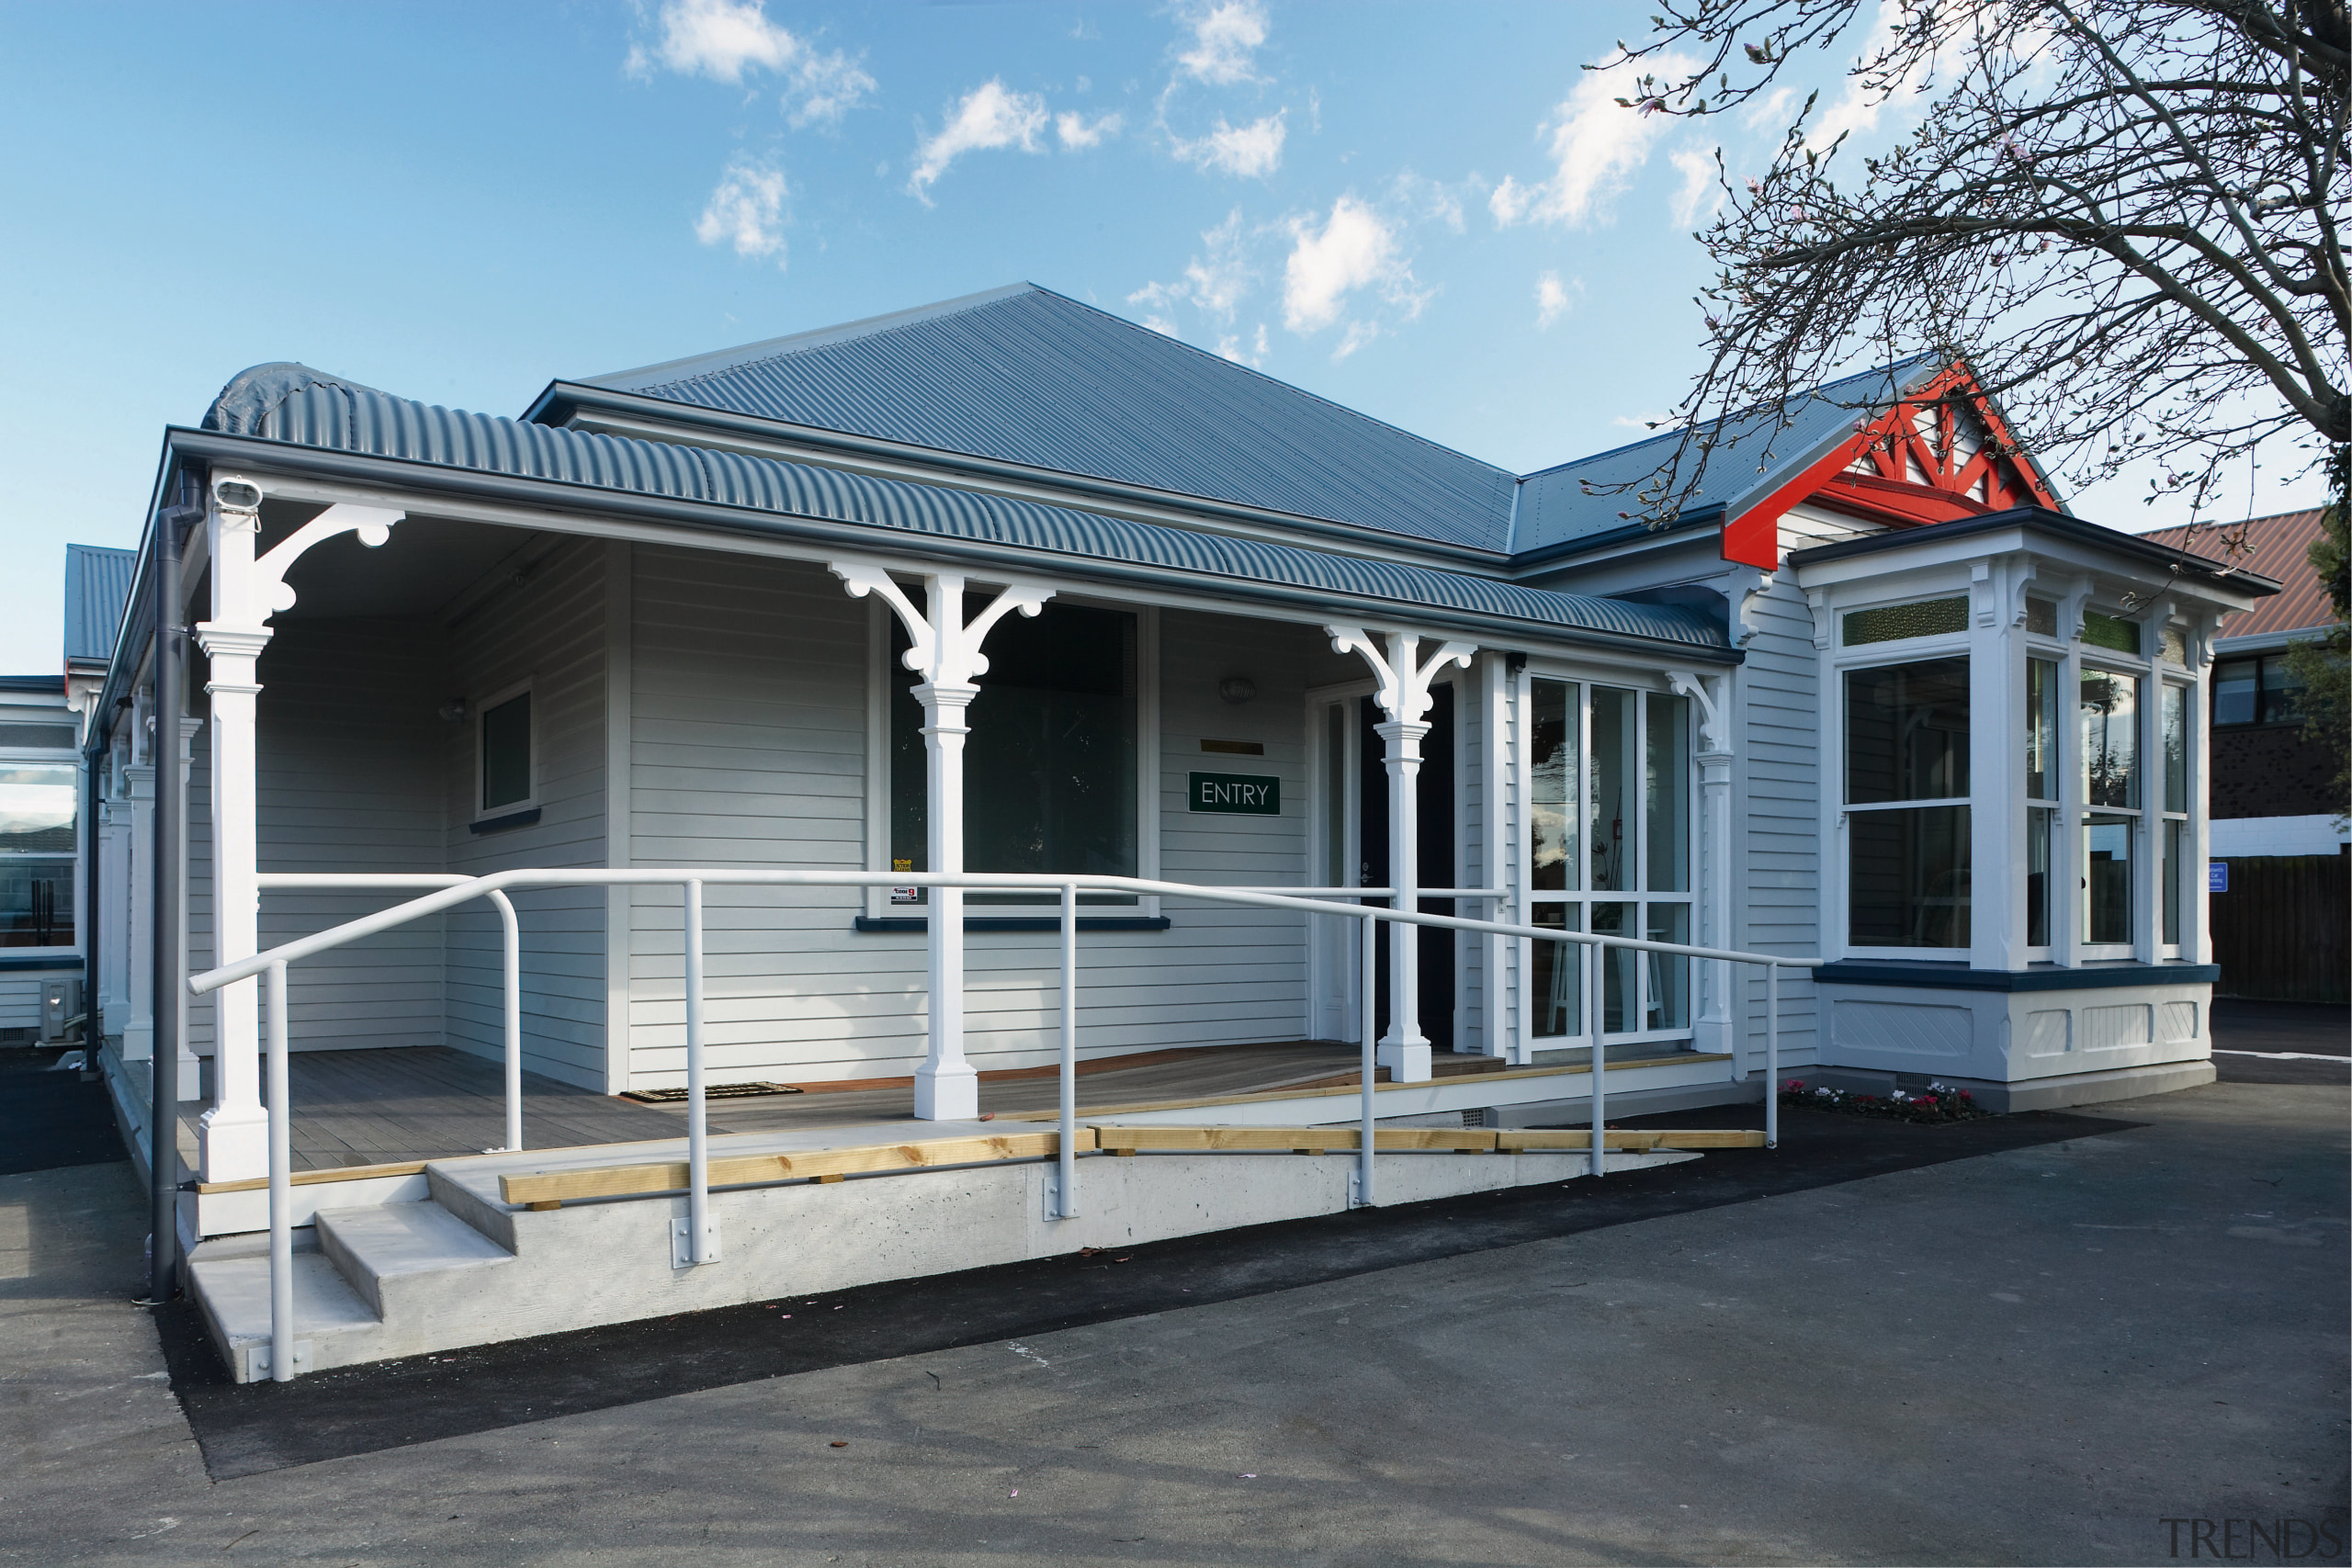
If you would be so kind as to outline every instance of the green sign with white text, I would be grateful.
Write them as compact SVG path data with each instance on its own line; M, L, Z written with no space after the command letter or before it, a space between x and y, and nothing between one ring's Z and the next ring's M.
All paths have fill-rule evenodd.
M1280 816L1281 808L1278 777L1193 772L1190 775L1189 810L1201 813Z

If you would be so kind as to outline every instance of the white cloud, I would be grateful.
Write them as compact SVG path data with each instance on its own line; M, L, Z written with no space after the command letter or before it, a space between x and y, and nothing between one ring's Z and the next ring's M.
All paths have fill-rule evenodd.
M1241 209L1235 208L1223 223L1201 235L1204 254L1191 258L1179 282L1151 283L1127 296L1128 302L1163 312L1180 301L1228 322L1256 276L1247 258ZM1147 324L1172 333L1177 330L1161 316L1147 317Z
M633 46L626 65L631 75L650 76L657 67L739 85L747 70L763 69L791 76L781 97L795 126L836 121L877 85L875 79L841 50L821 56L787 28L765 18L763 0L668 0L658 14L662 36L650 46Z
M1683 178L1673 200L1673 218L1677 228L1690 229L1703 219L1712 219L1724 200L1724 192L1716 181L1717 168L1713 156L1694 149L1679 149L1672 152L1668 159Z
M1195 12L1190 22L1193 37L1191 46L1179 51L1176 62L1182 73L1201 82L1216 85L1229 85L1255 79L1252 56L1268 37L1268 20L1263 7L1250 0L1220 0Z
M1213 170L1242 177L1263 177L1278 169L1286 135L1285 110L1241 127L1232 127L1220 116L1216 129L1199 139L1188 141L1170 135L1171 149L1177 157L1204 170Z
M1622 107L1615 100L1630 94L1639 69L1670 79L1689 73L1692 62L1671 53L1634 66L1586 73L1540 130L1549 132L1548 153L1555 166L1549 178L1530 186L1508 176L1489 197L1489 209L1499 226L1524 221L1580 225L1606 216L1609 202L1645 163L1657 136L1671 124L1671 118Z
M992 79L969 93L955 107L939 133L920 142L908 190L929 205L928 190L957 157L970 152L1014 147L1032 152L1041 151L1039 138L1047 124L1047 111L1043 97L1009 91L999 79Z
M1294 219L1289 226L1294 243L1284 269L1283 297L1284 324L1290 331L1306 336L1343 321L1353 294L1369 288L1408 318L1417 316L1430 296L1420 289L1400 251L1396 230L1373 209L1351 196L1341 196L1319 227L1310 219ZM1334 358L1344 358L1379 333L1378 323L1362 319L1351 321Z
M789 191L783 172L772 165L739 159L729 165L695 225L696 237L707 246L728 242L741 258L774 257L783 266L786 250L784 205Z
M1064 111L1055 118L1056 131L1065 149L1076 150L1091 148L1117 134L1124 126L1123 116L1117 113L1107 113L1089 121L1084 115L1074 111Z
M1227 334L1219 339L1216 352L1227 360L1254 367L1261 366L1270 353L1267 327L1261 322L1256 326L1253 344L1245 351L1238 334Z
M839 50L820 58L812 51L803 55L793 86L784 96L790 122L797 128L817 122L836 123L878 85L874 77Z
M628 64L633 74L649 74L655 62L682 74L704 74L729 84L740 82L747 65L780 70L800 51L799 40L787 29L766 20L762 0L671 0L661 10L662 37L650 54L643 45L632 49Z
M1440 221L1455 233L1464 232L1466 224L1463 204L1457 190L1440 182L1419 175L1408 169L1398 175L1391 186L1391 201L1397 205L1419 209L1421 216ZM1475 188L1479 183L1473 175L1468 188Z
M1537 324L1539 329L1547 329L1582 299L1585 288L1580 278L1573 278L1564 285L1555 271L1546 271L1539 276L1534 294L1537 304Z

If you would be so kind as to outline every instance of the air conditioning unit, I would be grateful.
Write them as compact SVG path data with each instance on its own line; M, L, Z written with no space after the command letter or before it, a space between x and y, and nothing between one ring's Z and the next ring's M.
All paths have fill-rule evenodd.
M84 1010L83 999L83 981L79 976L43 981L40 1030L40 1038L44 1043L62 1041L78 1030Z

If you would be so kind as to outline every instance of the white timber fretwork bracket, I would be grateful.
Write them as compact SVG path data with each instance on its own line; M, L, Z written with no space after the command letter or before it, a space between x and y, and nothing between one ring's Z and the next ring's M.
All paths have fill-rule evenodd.
M1419 636L1396 630L1388 632L1394 659L1385 655L1374 637L1362 627L1335 624L1325 626L1336 653L1358 653L1373 669L1376 679L1375 702L1391 721L1417 725L1433 704L1430 689L1437 673L1449 665L1468 666L1476 653L1474 644L1448 640L1424 663L1418 661Z
M854 598L875 595L894 610L911 643L903 659L906 667L934 686L969 686L989 665L980 648L988 634L1004 615L1014 611L1034 619L1056 591L1036 583L1010 582L984 610L967 623L961 615L965 579L960 573L925 575L929 614L919 611L885 569L867 563L834 560L827 565Z
M1697 702L1701 712L1700 741L1702 753L1727 756L1731 751L1727 704L1719 700L1724 696L1726 678L1718 674L1711 679L1688 671L1669 670L1665 672L1671 691Z

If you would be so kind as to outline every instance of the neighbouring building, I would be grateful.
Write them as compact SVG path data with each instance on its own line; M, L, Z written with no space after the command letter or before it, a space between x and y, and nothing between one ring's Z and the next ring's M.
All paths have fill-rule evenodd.
M2352 833L2335 782L2345 760L2304 735L2300 684L2285 656L2291 644L2320 638L2337 625L2329 595L2309 561L2309 548L2322 535L2323 513L2313 509L2252 519L2242 525L2164 529L2143 536L2277 581L2282 591L2226 621L2214 645L2215 667L2211 688L2212 912L2220 995L2266 999L2344 1002L2352 981L2352 942L2347 942L2347 906L2352 900Z

